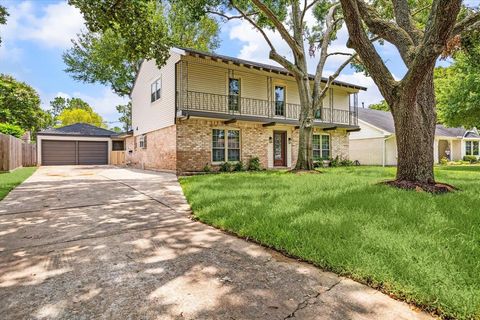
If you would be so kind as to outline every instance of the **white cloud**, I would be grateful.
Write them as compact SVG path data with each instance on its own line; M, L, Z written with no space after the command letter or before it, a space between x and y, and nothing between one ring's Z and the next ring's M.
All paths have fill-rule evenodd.
M86 102L92 107L94 111L98 113L103 117L105 121L113 122L118 120L119 115L115 107L120 104L124 104L128 103L129 99L127 97L123 98L117 95L108 88L103 88L99 96L94 96L77 92L75 92L71 95L74 97L80 98ZM113 125L117 125L114 122Z
M7 7L10 14L6 25L2 27L0 31L5 40L33 40L38 42L45 47L65 49L71 46L70 40L76 36L76 34L80 32L84 25L83 17L78 9L63 2L56 3L37 8L35 3L28 1L23 1Z

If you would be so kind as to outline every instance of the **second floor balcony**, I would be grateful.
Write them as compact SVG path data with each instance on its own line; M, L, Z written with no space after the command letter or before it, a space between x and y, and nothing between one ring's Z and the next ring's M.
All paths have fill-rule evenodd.
M273 101L242 97L238 95L225 95L193 91L184 91L183 94L177 93L177 110L183 112L212 117L223 117L247 119L254 121L294 123L298 122L300 116L301 106L298 104L287 103L284 101ZM356 105L348 110L328 107L315 111L316 124L327 124L349 126L358 126L358 116Z

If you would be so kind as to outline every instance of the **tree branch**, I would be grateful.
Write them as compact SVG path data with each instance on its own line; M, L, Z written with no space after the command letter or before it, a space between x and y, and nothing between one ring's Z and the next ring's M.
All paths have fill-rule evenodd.
M379 55L365 31L363 27L362 21L357 3L357 0L340 0L342 5L344 17L349 33L349 42L346 44L354 48L369 71L374 81L382 94L387 101L392 101L394 96L394 92L398 84L397 83Z
M304 4L304 8L301 14L301 22L303 23L306 12L311 8L317 3L320 1L318 0L313 0L310 4L306 4L308 3L308 0L305 0Z
M407 67L412 62L414 50L414 42L407 32L392 22L384 19L379 15L375 8L367 4L362 0L357 0L356 3L360 16L366 24L371 32L379 36L397 47Z
M472 14L471 14L456 24L453 31L452 32L452 37L459 34L463 33L466 30L478 25L480 21L480 12L478 11Z
M243 18L243 15L230 16L225 14L225 13L209 10L207 10L206 13L210 14L217 15L227 20L228 21L235 19L239 19ZM256 13L252 13L250 14L246 14L249 15L253 15Z
M265 32L261 27L257 25L255 21L249 16L241 9L232 2L234 1L230 1L230 3L241 15L245 19L256 29L257 29L266 41L270 48L269 58L277 62L293 74L298 76L302 73L301 70L287 59L279 54L278 53L273 45L272 41L269 38Z
M350 55L350 58L349 58L341 64L333 74L329 76L327 82L325 86L320 93L319 98L322 99L326 94L326 93L333 82L339 75L346 66L348 65L358 56L357 53L355 53Z
M335 52L331 53L328 53L327 56L328 57L335 55L340 55L351 56L352 54L353 53L339 52Z
M424 70L430 70L435 64L437 58L444 49L447 42L451 35L455 25L456 19L461 7L461 0L434 0L432 6L431 12L426 25L425 32L422 42L417 50L414 61L401 82L401 86L405 92L410 92L418 88L418 83L422 83L428 73Z
M411 18L412 17L409 6L407 0L393 0L393 7L394 11L395 19L398 25L409 34L415 44L418 44L422 36L422 32L416 28Z
M258 0L251 0L260 11L267 16L278 31L283 39L285 40L294 53L296 55L300 56L304 56L304 52L301 50L300 45L294 39L282 23L276 16L274 12L266 5L262 1Z

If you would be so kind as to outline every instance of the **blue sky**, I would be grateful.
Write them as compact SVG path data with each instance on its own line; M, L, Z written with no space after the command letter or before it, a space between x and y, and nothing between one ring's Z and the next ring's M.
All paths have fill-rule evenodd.
M118 97L107 87L101 85L80 83L74 80L64 70L65 66L62 60L62 53L70 47L70 41L84 26L82 17L77 9L69 6L65 1L45 0L28 1L16 0L2 0L10 14L6 26L0 27L0 34L3 40L0 49L0 72L12 75L16 78L33 86L40 94L43 108L48 108L49 102L56 96L79 97L85 100L113 126L117 125L118 115L115 109L116 104L124 103L125 99ZM221 36L221 45L217 52L226 55L273 64L268 58L268 48L262 37L245 22L233 21L222 25ZM339 79L368 87L368 91L360 94L360 101L368 105L379 101L381 96L372 80L360 73L356 73L351 69L346 69ZM399 79L404 75L405 68L394 46L388 45L379 46L379 51L394 76ZM345 44L347 37L346 29L342 29L337 40L333 43L331 51L347 50ZM288 49L278 35L270 32L273 41L278 47L280 52L288 57ZM332 73L344 58L340 57L329 60L325 73ZM309 62L309 67L313 72L316 59L312 58Z

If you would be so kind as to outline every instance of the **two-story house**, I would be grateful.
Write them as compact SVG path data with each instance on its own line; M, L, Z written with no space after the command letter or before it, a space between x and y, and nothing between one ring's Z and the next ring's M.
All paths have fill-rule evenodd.
M265 168L289 168L295 165L298 147L300 102L296 82L287 70L278 67L190 49L172 48L170 57L162 68L158 68L154 61L142 61L131 95L133 136L126 138L126 161L134 166L179 172L202 171L206 165L214 167L226 161L247 161L253 157L258 157ZM358 130L357 115L357 92L366 88L336 80L324 100L324 108L317 114L313 144L315 161L338 156L348 158L349 142L349 132Z

